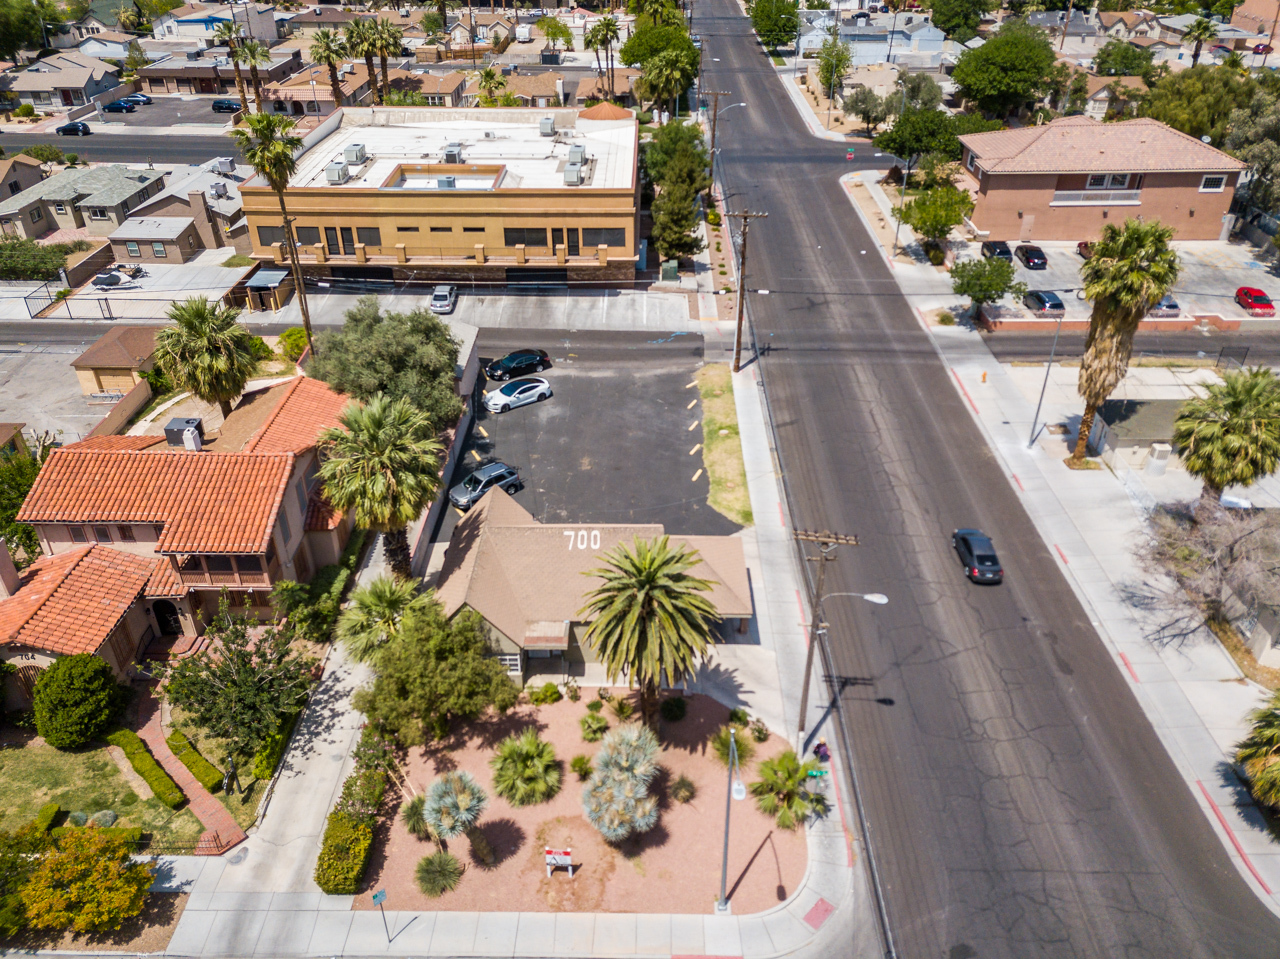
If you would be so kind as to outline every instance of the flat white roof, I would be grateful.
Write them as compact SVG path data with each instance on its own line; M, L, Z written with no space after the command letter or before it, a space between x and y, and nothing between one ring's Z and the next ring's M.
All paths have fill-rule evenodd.
M483 171L459 171L453 189L462 190L566 188L563 172L573 146L583 146L586 160L584 184L569 189L630 189L635 163L637 129L634 119L611 121L580 120L564 111L421 109L391 115L394 119L403 116L404 122L391 123L383 110L346 108L341 126L301 155L290 186L334 189L379 188L432 191L439 189L435 172L413 170L392 181L396 168L404 163L422 166L444 163L446 145L461 144L461 165L504 169L499 176ZM348 164L350 178L343 184L328 183L326 167L343 159L347 145L363 144L368 158L364 164ZM556 116L556 136L541 136L539 122L545 116Z

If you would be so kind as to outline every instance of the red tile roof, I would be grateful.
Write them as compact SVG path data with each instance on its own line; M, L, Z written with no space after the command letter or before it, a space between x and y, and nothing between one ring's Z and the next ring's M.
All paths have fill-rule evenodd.
M343 512L336 509L328 502L323 493L323 485L318 483L309 500L304 525L305 531L327 531L336 528L343 518Z
M179 597L185 596L190 588L180 583L175 569L171 560L167 557L163 557L155 561L154 567L145 589L146 598Z
M55 451L44 465L17 516L22 523L163 523L156 551L162 553L265 553L294 461L293 453L227 453L168 450L154 452L81 450L66 448Z
M323 381L306 377L298 377L290 385L288 390L261 428L244 447L242 451L256 453L301 452L315 445L317 437L326 429L339 425L338 416L351 400L348 396L334 391Z
M151 575L154 561L95 544L38 560L22 574L20 587L13 597L0 601L0 645L18 645L62 654L95 653L142 592Z
M134 436L105 435L96 437L92 436L80 441L68 445L63 448L85 451L102 450L121 451L136 451L146 449L165 440L164 435L156 435Z
M630 119L635 116L631 111L609 102L602 102L579 113L579 118L589 120L615 120ZM580 89L578 96L583 95Z

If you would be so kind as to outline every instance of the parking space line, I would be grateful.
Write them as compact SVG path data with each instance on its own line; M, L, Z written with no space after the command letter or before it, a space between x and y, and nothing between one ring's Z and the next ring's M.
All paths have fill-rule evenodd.
M695 429L699 425L699 421L695 419L690 425L687 431L691 431Z
M695 444L695 446L689 451L689 455L693 455L697 453L701 448L703 444Z
M698 402L697 397L696 399L691 400L689 404L687 405L686 409L692 409Z
M482 458L475 449L470 450L471 454L475 459L478 463Z
M684 388L687 389L698 386L697 381L694 381L687 384Z
M486 430L481 426L477 426L476 429L479 434L484 437L488 439L488 434Z
M703 473L703 469L699 468L692 477L692 481L696 482Z

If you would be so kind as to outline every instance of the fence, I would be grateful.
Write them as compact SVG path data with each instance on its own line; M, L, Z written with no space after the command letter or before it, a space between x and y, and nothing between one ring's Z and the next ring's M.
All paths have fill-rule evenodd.
M136 385L116 403L103 420L98 423L90 433L90 436L103 436L114 435L121 431L133 416L149 402L152 394L148 383L144 380Z

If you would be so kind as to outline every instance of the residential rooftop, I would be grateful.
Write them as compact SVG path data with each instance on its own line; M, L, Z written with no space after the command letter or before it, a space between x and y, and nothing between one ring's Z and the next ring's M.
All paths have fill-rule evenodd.
M190 217L131 217L108 237L114 240L133 240L152 241L177 240L187 228L193 225L194 219Z
M132 170L120 165L83 169L70 169L54 175L27 189L0 202L0 215L18 212L37 199L70 202L85 206L113 206L132 196L145 186L166 176L163 170Z
M156 326L113 326L83 353L70 363L76 369L109 368L140 369L154 353Z

